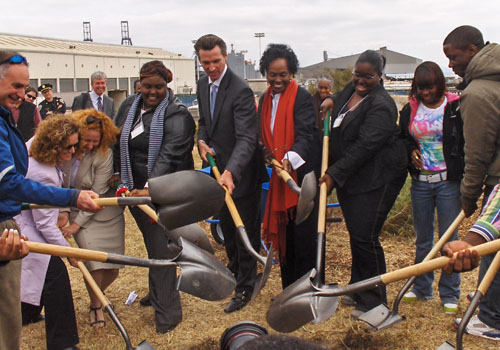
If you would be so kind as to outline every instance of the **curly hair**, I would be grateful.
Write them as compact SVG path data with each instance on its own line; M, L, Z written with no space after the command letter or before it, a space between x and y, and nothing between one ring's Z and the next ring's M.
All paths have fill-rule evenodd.
M269 44L267 48L264 52L260 61L260 70L261 74L265 76L268 70L271 63L272 62L277 59L282 58L286 60L288 69L292 75L295 75L298 69L299 63L296 55L292 49L288 45L284 44Z
M60 159L60 152L67 146L68 138L72 135L79 132L80 126L79 121L68 115L56 114L44 120L39 124L29 151L30 156L39 162L55 166Z
M103 156L109 148L115 144L117 140L117 135L121 132L115 125L113 121L104 113L92 108L89 109L75 111L71 115L71 117L77 120L81 126L80 131L89 130L98 130L101 134L101 139L97 151ZM81 153L81 149L79 149L77 153Z

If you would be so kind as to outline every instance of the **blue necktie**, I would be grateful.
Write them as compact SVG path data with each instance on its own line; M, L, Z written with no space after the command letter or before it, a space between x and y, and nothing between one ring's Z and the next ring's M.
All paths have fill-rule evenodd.
M213 119L217 93L218 86L212 83L210 87L211 87L210 100L210 108L211 118Z

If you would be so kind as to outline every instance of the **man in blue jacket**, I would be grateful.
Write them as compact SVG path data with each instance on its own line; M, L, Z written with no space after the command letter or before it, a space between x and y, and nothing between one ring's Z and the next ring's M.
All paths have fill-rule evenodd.
M83 210L95 211L102 209L91 199L99 197L94 192L51 187L25 178L28 166L28 153L21 135L15 126L9 109L13 107L20 99L24 99L24 89L29 83L29 75L27 59L16 52L0 51L0 232L7 230L20 230L13 217L21 212L21 202L63 206L76 206ZM27 246L16 252L15 245L24 245L14 231L6 231L0 239L0 350L18 350L20 346L21 324L20 282L21 266L20 260L7 261L13 258L21 258L27 254Z

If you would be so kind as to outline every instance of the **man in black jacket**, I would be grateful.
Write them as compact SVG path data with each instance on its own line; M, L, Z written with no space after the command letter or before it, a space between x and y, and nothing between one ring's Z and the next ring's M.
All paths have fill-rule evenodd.
M198 135L198 150L203 161L207 162L206 154L210 153L215 158L221 174L220 184L226 186L232 195L240 214L252 245L257 252L260 247L260 206L261 182L268 180L262 156L257 151L257 127L255 102L252 91L248 84L231 71L226 65L227 49L225 42L215 35L209 34L199 38L194 46L200 63L207 75L199 80L197 94L200 115ZM229 268L235 275L237 282L234 296L224 310L227 313L238 311L250 301L256 279L256 261L245 249L238 235L228 209L224 207L220 215L221 228L224 233L225 245L229 260Z

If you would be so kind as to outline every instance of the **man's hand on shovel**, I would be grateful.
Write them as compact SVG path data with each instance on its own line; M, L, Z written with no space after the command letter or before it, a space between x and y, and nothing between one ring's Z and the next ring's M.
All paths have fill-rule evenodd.
M327 187L327 192L330 192L333 188L335 184L335 182L333 178L329 175L326 172L319 180L319 185L320 187L322 183L326 183Z
M211 154L214 158L215 157L215 153L204 141L200 140L197 144L199 154L203 161L208 163L208 160L206 156L207 153Z
M448 256L450 260L447 266L444 267L444 271L449 274L453 272L460 272L469 271L477 267L479 264L480 259L478 253L469 249L474 246L485 243L485 241L483 237L473 232L469 232L462 240L456 241L451 241L445 244L442 251L444 256ZM453 255L455 252L466 249L466 250L458 253L455 257Z
M99 198L99 195L92 191L85 190L81 190L79 194L77 201L77 207L82 210L94 212L96 212L102 209L104 208L100 206L95 203L93 199L95 199Z

